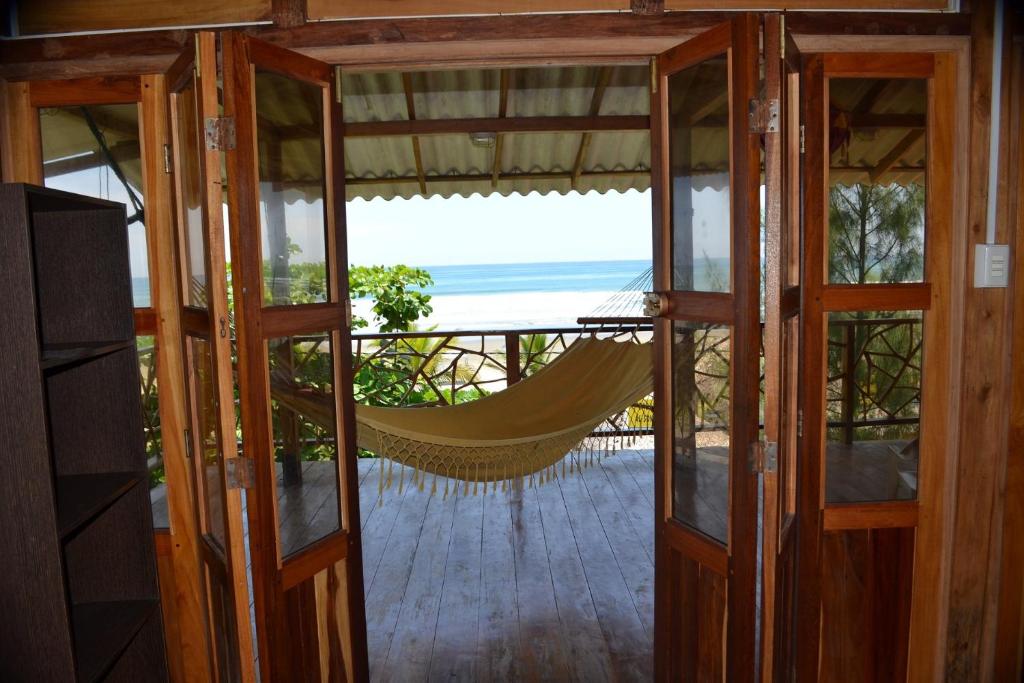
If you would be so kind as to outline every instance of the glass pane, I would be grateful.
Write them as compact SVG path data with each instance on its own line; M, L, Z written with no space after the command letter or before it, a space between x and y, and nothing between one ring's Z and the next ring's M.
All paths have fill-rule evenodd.
M830 113L829 144L831 157L829 191L829 282L847 284L921 282L924 275L927 82L923 79L833 79L829 81Z
M196 455L200 455L205 497L204 503L206 516L205 533L210 535L222 548L226 547L224 512L225 503L221 473L221 453L218 428L218 410L216 396L216 378L214 374L211 344L206 340L195 337L188 337L192 365L196 431L193 436Z
M189 305L205 309L208 304L208 286L206 272L206 254L204 236L201 162L203 158L199 147L203 140L198 123L198 110L194 78L174 99L175 112L178 138L177 142L178 166L182 212L182 225L185 250L184 277L185 299Z
M891 312L830 313L829 317L827 405L826 502L854 502L916 499L917 481L923 333L922 314L918 311Z
M730 205L729 86L727 57L721 55L668 76L670 187L672 234L673 288L677 290L730 292Z
M672 347L673 369L673 516L680 521L723 543L727 543L728 521L728 468L730 452L729 416L730 412L730 328L708 324L675 321Z
M165 472L162 448L157 379L157 352L154 336L138 336L136 340L139 365L143 423L150 491L153 513L154 528L169 528L169 516L166 498Z
M281 555L286 557L340 529L338 464L335 409L333 389L333 343L328 332L307 336L272 339L268 344L277 486Z
M257 71L255 79L261 230L264 276L264 304L269 305L314 303L328 301L327 280L325 183L322 88L270 72Z
M137 308L151 306L146 239L139 134L139 117L137 104L119 104L44 108L39 109L43 165L44 185L48 187L123 203L127 206L130 256L134 303Z
M782 392L781 409L782 431L778 448L778 453L782 507L784 518L793 517L796 512L796 480L798 421L799 356L798 342L799 338L800 320L798 315L785 320L783 324L782 349Z

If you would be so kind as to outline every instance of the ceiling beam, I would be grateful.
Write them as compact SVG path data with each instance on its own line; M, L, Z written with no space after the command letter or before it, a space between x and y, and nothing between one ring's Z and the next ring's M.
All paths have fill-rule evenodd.
M510 77L508 69L502 69L500 73L499 94L499 105L498 118L504 120L507 116L508 103L510 84ZM497 187L501 168L504 137L499 131L496 135L494 156L492 168L492 187Z
M883 157L869 173L870 182L875 182L894 166L899 159L904 154L920 140L924 137L925 131L922 127L910 131Z
M414 135L411 138L412 148L417 176L420 186L421 192L426 193L425 175L420 144L418 136ZM416 121L416 115L411 78L411 74L404 72L401 75L405 96L407 112L407 116L410 121Z
M383 50L366 56L365 64L403 61L413 59L442 63L478 57L483 49L498 59L509 57L509 42L521 41L531 58L569 57L577 61L584 55L651 55L700 31L730 19L730 12L670 12L656 16L638 16L627 13L599 13L382 19L311 22L293 29L269 25L248 27L242 30L256 37L327 61L353 63L351 51L377 47ZM108 73L135 74L165 71L191 41L191 31L177 29L31 38L0 42L0 75L14 80ZM970 35L970 14L960 13L929 14L898 12L793 12L787 12L787 25L795 35L950 36ZM570 41L597 41L570 47ZM437 52L428 60L427 51Z
M304 25L307 20L307 0L272 0L271 5L271 18L275 26L282 28L291 28Z
M346 122L344 134L348 137L383 137L394 136L464 134L483 132L508 133L529 132L584 132L649 130L649 116L561 116L449 119L439 119L407 121Z
M884 114L858 113L849 114L850 127L856 129L924 129L926 125L926 116L919 114Z
M587 115L594 117L599 116L601 105L614 67L606 66L599 70L590 105ZM588 131L583 133L575 160L572 176L572 189L576 188L592 138L592 133Z

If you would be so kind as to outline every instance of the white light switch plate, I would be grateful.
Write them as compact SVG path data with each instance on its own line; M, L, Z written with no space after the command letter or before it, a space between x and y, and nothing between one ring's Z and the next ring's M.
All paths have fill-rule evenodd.
M988 288L1007 287L1010 267L1009 246L1002 244L976 244L974 283L975 288Z

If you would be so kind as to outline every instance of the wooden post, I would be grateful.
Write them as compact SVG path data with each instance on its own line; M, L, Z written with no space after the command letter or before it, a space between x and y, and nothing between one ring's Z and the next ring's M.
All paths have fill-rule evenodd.
M506 373L507 385L510 386L521 380L521 364L519 342L519 334L516 332L505 332L505 339L506 365Z

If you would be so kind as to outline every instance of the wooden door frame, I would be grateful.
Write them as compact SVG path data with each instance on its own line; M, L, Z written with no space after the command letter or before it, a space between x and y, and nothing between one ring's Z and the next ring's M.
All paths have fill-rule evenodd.
M184 51L166 75L168 93L167 114L171 129L171 158L175 188L177 242L178 290L184 333L181 340L187 378L194 377L188 361L191 351L185 346L188 335L204 339L210 348L210 359L217 400L217 429L221 459L219 487L223 498L223 519L227 543L222 557L215 557L200 534L198 543L204 564L209 560L225 566L236 632L227 636L238 650L238 673L242 681L255 681L245 541L243 534L242 489L233 486L226 474L239 456L235 435L234 386L228 310L225 238L223 220L221 172L221 152L200 141L202 153L198 160L208 306L201 310L188 305L189 283L183 266L189 258L181 188L184 177L180 170L181 161L174 147L175 124L174 97L189 81L193 84L196 100L197 134L203 138L202 121L219 113L217 86L217 54L216 33L197 32L193 49ZM205 498L207 484L201 458L193 457L195 506L198 517L197 529L201 535L206 511L200 500ZM210 658L218 657L216 640L211 633ZM197 401L196 392L185 390L191 405ZM213 617L207 619L213 629Z
M953 171L955 161L964 162L964 136L956 134L966 126L966 48L918 51L920 58L909 58L908 50L899 50L898 59L890 59L891 42L866 46L861 42L852 50L804 53L804 103L806 123L805 194L804 304L801 327L803 392L800 402L803 415L803 457L799 475L800 500L798 556L798 670L801 676L818 676L819 642L821 610L821 535L828 530L916 527L915 556L929 562L914 561L908 659L909 680L932 680L944 670L951 549L949 544L959 436L958 402L953 389L959 380L960 337L963 293L953 286L964 281L965 265L960 245L966 244L965 207L966 177ZM927 282L917 285L870 285L874 297L882 296L882 303L868 302L882 310L897 308L926 310L924 332L926 339L923 376L921 452L944 453L943 459L922 459L917 501L865 504L826 504L824 497L825 438L824 419L825 378L822 373L828 312L854 309L862 300L853 286L825 285L828 171L826 82L829 77L930 77L928 93L927 224L926 263Z
M227 154L228 177L238 180L233 201L229 203L231 239L235 254L234 287L238 328L238 367L243 436L247 458L252 458L256 475L248 507L253 580L261 670L266 677L283 680L298 673L364 681L368 674L355 433L352 387L351 345L340 343L348 338L347 322L348 282L339 274L347 268L345 229L344 161L335 136L343 124L340 100L336 101L339 75L333 66L233 31L222 34L226 115L235 117L238 146ZM330 299L322 304L264 306L254 76L257 67L321 87L324 107L325 237ZM273 337L326 331L331 338L335 392L339 528L286 559L280 548L266 344ZM319 623L323 623L328 642L318 640ZM322 610L336 611L337 621L329 621Z
M755 603L757 517L756 473L749 468L746 456L748 446L757 441L757 405L748 398L758 396L759 355L742 352L749 345L758 346L760 327L757 299L760 274L757 255L758 235L758 172L749 168L759 157L759 140L747 124L747 105L757 92L757 33L761 24L758 13L741 14L657 56L656 86L651 92L651 172L653 245L655 257L655 290L662 294L663 309L655 321L654 378L656 424L672 425L672 339L675 320L690 320L730 326L729 514L727 543L722 544L686 527L671 516L672 478L668 473L672 464L673 436L668 428L655 435L655 589L657 597L655 604L655 677L667 679L682 672L672 673L674 625L684 579L682 564L673 556L686 550L686 559L710 570L725 583L724 630L720 665L724 676L741 680L755 676L755 618L748 606ZM728 56L731 282L729 293L674 291L671 273L672 248L670 130L663 113L668 107L668 66L673 73L723 53ZM698 651L715 645L692 643Z
M898 50L908 52L952 52L956 63L957 139L955 158L961 163L967 158L969 82L970 64L970 38L957 29L957 35L860 35L813 33L807 31L808 23L816 20L806 15L786 15L794 18L791 22L797 42L803 52L828 50L832 52L865 52ZM29 83L23 82L2 82L6 115L0 125L2 135L4 179L36 180L31 169L38 168L38 146L12 144L13 140L38 140L38 120L33 118L28 100ZM478 46L436 44L427 51L436 55L435 47L457 48L458 64L466 66L488 66L517 63L524 59L529 63L540 61L551 63L550 59L531 59L519 57L527 47L505 48L488 46L486 55L481 55L485 50ZM153 224L150 236L150 273L158 275L166 290L173 289L173 274L167 280L166 267L161 271L156 253L163 253L156 244L173 244L173 229L159 241L155 224L158 218L152 210L157 204L155 194L159 185L165 185L154 169L152 188L146 191L149 219ZM942 524L943 543L940 561L940 604L948 604L950 546L953 496L947 496L941 509L936 512ZM953 190L955 243L962 244L966 241L967 195L967 179L958 174ZM158 333L164 338L174 338L177 316L173 306L164 307L154 295ZM355 66L366 63L393 49L391 45L360 47L360 57L339 56L335 64ZM162 395L173 382L168 377L181 376L179 359L175 361L165 349L160 376ZM153 159L167 137L166 124L163 129L144 134L144 154ZM418 57L390 63L387 68L424 68L428 66L451 67L453 62L428 62ZM943 635L935 643L935 659L939 668L944 657L945 631L948 615L940 614L935 630ZM176 448L181 452L180 428L165 434L164 449ZM958 257L954 263L954 282L966 283L963 259ZM954 321L951 330L951 341L956 349L961 345L962 328ZM578 63L590 61L575 50L570 50L564 57L566 62ZM162 77L149 75L140 77L152 87L162 86ZM62 65L58 68L48 67L43 62L38 73L67 73ZM161 405L162 421L166 428L174 423L172 417L164 415L164 401ZM608 41L604 38L585 39L591 47ZM85 54L83 38L72 41L80 46L78 56ZM678 32L672 40L685 39L693 33ZM112 68L96 63L97 74ZM172 547L179 557L184 550L176 542ZM887 15L879 15L883 28L890 19ZM92 67L92 63L83 60L78 69ZM868 18L863 16L844 19L854 22ZM962 298L961 292L952 292L958 303ZM176 362L179 370L174 372L168 367ZM159 111L157 102L150 104L153 111ZM821 26L831 26L830 21L822 20ZM170 218L164 218L165 226L171 226ZM952 478L948 476L946 490L950 488ZM77 54L72 50L68 58L75 59ZM615 55L598 58L606 61ZM169 201L169 187L164 190ZM179 416L177 424L183 424L183 419ZM77 79L60 83L74 83ZM18 46L32 50L31 46Z

